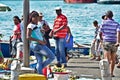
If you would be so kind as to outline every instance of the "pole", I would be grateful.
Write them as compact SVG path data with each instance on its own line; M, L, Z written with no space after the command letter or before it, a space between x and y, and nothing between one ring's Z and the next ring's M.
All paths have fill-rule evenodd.
M27 28L29 15L29 0L24 0L23 5L23 14L24 28L24 35L23 33L24 37L24 42L23 40L24 47L23 45L24 49L23 47L23 54L24 52L23 57L23 66L25 67L29 67L29 54L30 56L29 51L29 43L26 37L27 32Z

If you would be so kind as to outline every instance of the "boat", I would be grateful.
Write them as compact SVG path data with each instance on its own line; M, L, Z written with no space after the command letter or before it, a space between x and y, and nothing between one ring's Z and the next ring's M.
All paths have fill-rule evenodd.
M94 3L96 1L94 0L63 0L67 3Z
M11 11L11 8L8 6L4 4L1 4L0 2L0 11Z
M78 55L79 56L81 55L79 54L88 55L89 55L89 52L90 46L88 45L79 44L74 42L74 44L73 48L69 50L69 53L73 55L72 56ZM0 41L1 50L4 57L7 58L11 57L10 52L10 43L7 41ZM55 51L55 47L53 46L51 46L51 50L52 50L54 54ZM31 51L30 50L30 55L34 55L35 54Z
M120 4L120 0L97 0L97 3L102 4Z

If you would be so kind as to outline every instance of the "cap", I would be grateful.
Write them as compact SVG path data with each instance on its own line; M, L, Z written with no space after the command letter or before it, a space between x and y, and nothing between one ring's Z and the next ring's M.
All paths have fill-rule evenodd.
M104 14L108 17L113 17L113 12L109 10L110 11L108 11Z
M55 10L61 10L61 7L56 7Z
M43 15L40 11L39 16L43 16Z

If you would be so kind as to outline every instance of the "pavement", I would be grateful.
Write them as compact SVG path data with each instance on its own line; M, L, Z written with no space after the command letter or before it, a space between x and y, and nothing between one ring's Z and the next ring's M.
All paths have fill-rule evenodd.
M68 61L66 69L72 70L72 75L75 75L81 77L79 78L89 78L91 80L91 79L96 80L97 79L101 80L101 74L99 66L99 61L92 60L91 61L89 56L79 56L81 57L76 57L72 58ZM117 63L115 66L115 72L114 70L115 77L112 77L112 80L120 80L120 68L116 68ZM87 80L89 79L85 79Z

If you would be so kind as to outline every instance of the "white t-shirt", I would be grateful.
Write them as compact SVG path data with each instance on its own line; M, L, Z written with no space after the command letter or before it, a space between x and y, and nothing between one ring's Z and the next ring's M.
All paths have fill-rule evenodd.
M31 37L36 39L41 40L43 41L43 37L41 31L40 32L40 27L37 27L37 25L30 23L27 28L33 29L32 30ZM31 41L35 43L37 42L33 41Z

